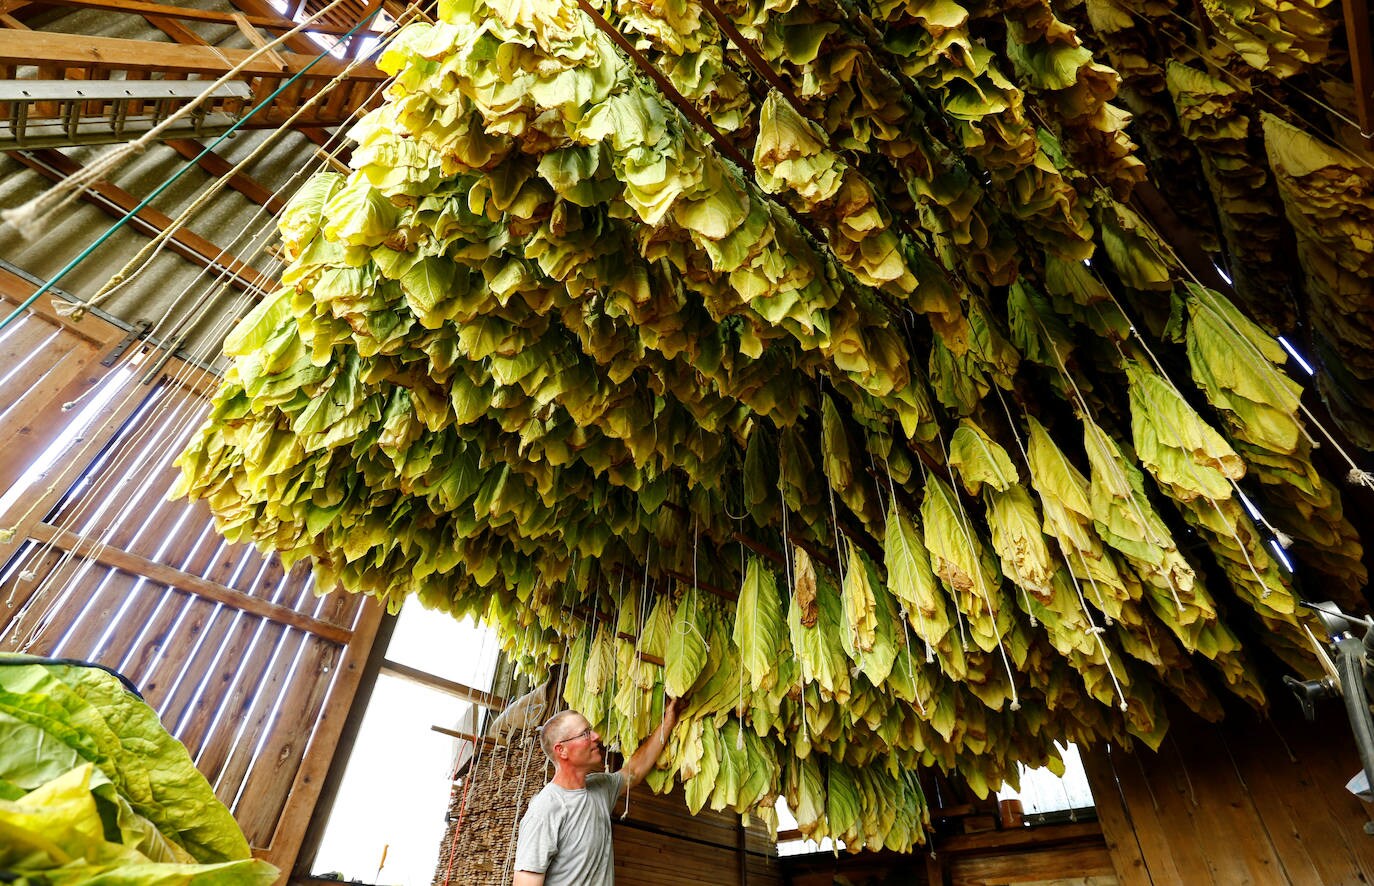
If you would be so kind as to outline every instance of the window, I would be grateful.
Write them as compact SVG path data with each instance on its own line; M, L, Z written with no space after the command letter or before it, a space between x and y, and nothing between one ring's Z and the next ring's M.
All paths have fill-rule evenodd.
M311 870L316 876L336 873L347 879L377 884L425 884L433 878L446 823L456 739L432 730L433 725L466 732L476 727L478 713L470 703L440 689L388 672L385 664L368 704ZM496 672L498 645L494 634L485 628L411 603L403 607L386 652L386 660L449 681L487 690Z

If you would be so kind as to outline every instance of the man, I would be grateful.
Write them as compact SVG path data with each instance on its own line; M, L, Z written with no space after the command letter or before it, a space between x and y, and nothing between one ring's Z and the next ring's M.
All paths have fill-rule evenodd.
M583 715L569 709L553 715L542 728L540 739L544 751L556 768L550 782L533 798L520 825L513 886L614 886L610 812L618 800L639 783L656 763L677 720L682 700L668 699L661 726L654 730L616 773L605 773L602 740Z

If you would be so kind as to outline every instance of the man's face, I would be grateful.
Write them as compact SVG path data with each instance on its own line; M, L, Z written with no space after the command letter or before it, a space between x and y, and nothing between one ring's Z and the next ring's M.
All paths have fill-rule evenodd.
M588 773L602 767L604 754L600 735L591 728L590 724L584 717L577 715L564 720L564 735L555 745L555 750L563 764Z

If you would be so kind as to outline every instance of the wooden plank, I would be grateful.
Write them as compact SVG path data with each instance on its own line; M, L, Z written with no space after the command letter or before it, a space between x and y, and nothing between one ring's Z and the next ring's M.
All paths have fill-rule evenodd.
M951 882L960 886L1002 886L1019 883L1060 883L1087 884L1097 877L1101 883L1116 883L1110 856L1104 845L1094 846L1071 846L1035 851L1025 851L1009 854L956 857L948 861Z
M211 615L226 608L197 597L179 594L169 603L167 622L160 621L140 652L139 661L125 673L138 685L151 705L161 712L169 732L176 726L192 691L187 685L196 681L192 678L177 679L194 663L204 659L201 652L206 643L215 642ZM179 731L176 736L195 754L197 746L185 740ZM178 699L179 692L186 695Z
M243 77L280 75L282 70L263 58L247 61L253 51L215 47L186 46L172 43L36 31L23 32L0 28L0 63L22 65L40 57L56 68L102 65L114 70L206 74L220 76L246 60ZM287 52L281 55L289 73L295 73L314 63L310 70L313 75L332 77L344 72L348 63L327 56L317 61L314 54ZM386 75L372 63L362 63L349 72L350 79L375 82L386 80Z
M1263 819L1266 832L1294 883L1341 883L1374 882L1374 840L1363 833L1362 826L1369 813L1359 799L1339 787L1360 765L1352 743L1333 741L1321 724L1309 724L1294 715L1275 710L1273 720L1237 735L1236 730L1227 730L1226 745L1243 775L1250 796ZM1339 716L1339 708L1324 710L1323 715Z
M233 19L231 14L212 9L200 9L134 0L42 0L26 5L82 8L147 16L159 16L173 19L233 25ZM277 15L246 15L247 22L256 27L279 32L289 30L295 26L295 22ZM321 22L307 26L306 32L343 36L350 29Z
M317 608L314 614L316 618L329 623L351 628L359 618L366 599L365 595L350 593L341 588L337 588L327 594L317 597ZM308 571L309 565L305 562L299 562L293 568L297 571Z
M118 448L96 474L87 477L89 484L76 501L47 523L98 539L102 545L165 565L168 560L168 548L190 514L180 501L167 499L174 479L130 457L133 441L127 436L116 443ZM150 445L165 447L165 441L153 440ZM147 453L170 459L170 453ZM125 485L137 484L131 492L125 492ZM120 500L111 503L109 496L122 495Z
M239 31L249 43L262 52L264 57L281 71L288 71L288 66L274 48L269 48L271 42L260 35L254 25L241 13L234 13L233 20Z
M292 882L298 877L307 877L314 868L317 855L346 770L350 760L380 674L381 663L393 636L398 619L385 611L385 607L377 606L379 614L366 610L360 614L369 619L375 614L380 618L352 694L346 701L348 710L332 748L328 748L328 758L310 809L309 821L296 844L297 850ZM317 753L325 754L326 749L322 746ZM297 815L299 810L292 809L290 814ZM355 636L360 636L359 630L355 628ZM336 589L331 595L342 593ZM305 798L297 796L298 803Z
M423 685L492 710L502 710L509 704L507 700L495 695L388 659L383 661L382 666L383 673Z
M327 772L349 716L350 703L358 689L373 642L385 613L385 607L369 597L354 635L346 650L336 678L310 737L303 761L297 772L269 847L268 860L284 871L283 883L294 868L304 834L314 811Z
M617 824L614 828L615 879L618 886L660 886L664 883L673 883L682 886L719 886L738 882L736 852L732 847L713 848L683 839L678 839Z
M121 423L136 411L142 400L135 382L127 381L125 390L114 394L105 405L94 414L81 439L71 441L64 452L57 454L57 461L42 483L33 484L20 495L5 520L16 528L16 537L26 536L40 519L52 510L86 469L88 463L119 430ZM93 358L66 388L54 396L21 434L30 452L41 451L51 445L66 426L69 417L59 409L62 402L75 401L104 380L105 371ZM14 515L29 515L17 524L13 524Z
M158 14L145 13L143 17L152 25L171 37L175 42L187 45L210 45L191 29L174 18Z
M154 603L158 589L134 575L108 568L99 567L86 570L80 583L73 587L74 595L59 620L67 633L62 645L50 647L50 654L86 660L93 660L114 668L122 656L122 651L111 658L111 643L101 639L113 631L116 635L130 628L126 609L141 602Z
M1346 27L1347 46L1349 50L1357 118L1362 135L1368 138L1374 134L1374 42L1371 38L1371 14L1367 0L1343 0L1342 5Z
M165 661L155 669L154 684L165 687L162 693L166 700L158 707L164 713L164 721L175 726L174 734L189 748L207 777L213 779L227 755L232 736L225 738L216 729L234 731L222 721L232 720L236 711L261 675L266 663L262 657L248 655L259 626L279 633L280 627L240 611L196 597L192 602L187 625L172 638ZM205 762L212 743L219 749L212 763Z
M280 708L275 723L265 724L270 730L267 742L251 757L251 768L244 783L236 817L252 845L268 846L271 842L296 774L302 764L306 747L330 687L337 676L336 667L344 651L343 647L307 636L293 680L282 687ZM260 732L252 733L255 742Z
M188 615L195 598L167 587L159 604L142 629L134 648L129 650L120 670L137 683L142 683L148 679L153 667L166 651L170 641L180 634L180 626ZM197 543L197 550L221 546L225 543L212 531L207 531Z
M257 741L268 731L277 700L289 687L287 680L290 663L303 650L307 637L278 625L264 626L262 634L255 640L250 656L264 661L261 677L251 688L244 706L234 709L242 713L223 718L214 730L228 741L222 745L227 753L214 781L217 796L238 816L248 814L249 808L239 796L255 762ZM265 836L256 833L247 835L251 846L262 846ZM213 745L206 744L207 752Z
M90 316L78 322L57 312L58 304L66 306L68 302L57 299L50 290L28 307L25 312L62 326L66 333L83 339L99 347L107 347L122 339L125 333L123 329L98 317ZM11 303L7 311L27 299L37 287L31 281L0 268L0 300Z
M1151 886L1152 880L1144 858L1114 770L1112 753L1103 743L1093 747L1080 746L1080 754L1092 793L1099 821L1117 878L1123 886Z
M181 227L168 239L166 248L207 269L225 274L230 283L259 295L271 292L276 286L275 280L187 228ZM57 150L44 149L35 151L10 151L10 156L53 181L60 181L81 170L82 166ZM81 198L115 217L121 217L134 209L141 201L125 190L107 181L98 181L81 190ZM174 220L169 216L148 206L137 212L129 221L130 225L146 234L157 235L172 227Z
M1186 832L1178 833L1191 821L1186 814L1176 817L1164 805L1164 784L1152 786L1146 775L1142 759L1148 752L1140 749L1134 754L1125 754L1114 748L1111 757L1115 775L1126 801L1126 808L1152 883L1186 883L1185 872L1196 877L1195 871L1205 870L1202 859L1186 854L1184 843L1190 839ZM1189 863L1197 866L1190 870ZM1176 846L1180 857L1175 856Z
M97 356L93 349L71 336L60 334L46 346L47 352L33 362L52 361L38 380L26 379L23 372L8 379L5 384L9 390L17 391L18 395L0 419L0 439L11 441L9 448L20 448L19 443L30 443L24 437L30 430L32 420L47 407L56 405L60 411L61 403L53 404L54 397L69 387L77 377ZM9 474L7 468L0 467L0 477L10 476L14 481L22 474L22 470ZM24 448L30 458L38 456L43 450L30 445ZM22 459L24 452L11 458Z
M80 564L63 558L61 553L26 539L16 546L16 571L0 588L6 605L0 608L0 651L17 652L22 650L24 638L51 601L60 595ZM26 579L19 576L19 571L32 571L32 578Z
M667 837L676 836L700 845L728 850L733 853L737 851L739 818L735 813L720 812L704 809L694 817L687 808L680 787L676 787L668 795L656 795L641 789L631 793L627 823ZM623 805L615 813L618 822ZM776 849L769 843L769 852Z
M110 547L101 548L94 540L81 538L73 533L45 523L34 526L34 537L64 550L72 550L82 557L151 579L227 606L290 626L338 643L346 643L352 633L348 630L322 622L294 610L159 563Z
M1096 842L1102 840L1102 829L1096 821L988 831L974 834L959 834L941 838L938 851L952 853L1003 851L1067 843Z
M1195 830L1198 853L1204 857L1216 882L1264 884L1287 881L1282 865L1263 829L1249 797L1241 784L1220 740L1219 727L1171 720L1171 729L1154 764L1182 773L1186 781ZM1231 839L1222 840L1219 835L1229 835Z

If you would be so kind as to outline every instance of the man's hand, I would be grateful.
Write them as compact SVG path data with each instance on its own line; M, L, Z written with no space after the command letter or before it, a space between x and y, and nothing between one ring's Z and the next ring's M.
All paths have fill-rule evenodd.
M686 702L685 698L668 698L665 705L664 716L664 720L665 728L670 732L674 727L682 711L686 706Z
M681 712L685 707L685 700L681 698L668 698L665 704L662 723L652 732L626 761L621 771L623 777L623 791L627 791L642 780L653 767L661 754L676 723Z

